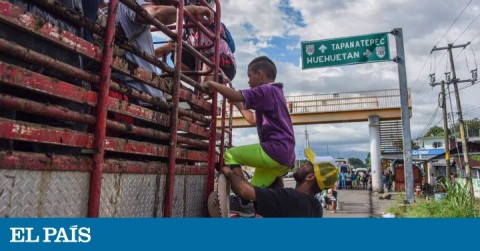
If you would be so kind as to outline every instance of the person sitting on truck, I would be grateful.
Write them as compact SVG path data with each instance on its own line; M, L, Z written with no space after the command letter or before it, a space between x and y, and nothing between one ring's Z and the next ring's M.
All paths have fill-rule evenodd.
M333 186L336 180L321 177L320 171L316 174L314 165L309 162L305 162L293 175L296 182L295 189L291 188L278 188L272 189L253 186L234 171L242 168L233 167L233 171L230 166L224 166L221 170L230 182L234 192L243 199L253 201L255 210L248 214L238 213L244 217L249 216L253 217L255 212L263 217L323 217L323 209L321 203L315 196L323 190ZM230 206L232 213L234 208L243 207L239 204L232 204L231 201ZM332 184L319 184L318 180L323 180L330 181Z
M217 91L226 98L235 104L246 120L252 125L256 125L260 143L230 148L224 153L224 164L233 167L235 172L242 178L241 168L234 168L243 165L252 166L256 168L251 181L252 185L259 187L268 187L288 172L295 163L295 141L292 121L288 109L283 91L283 84L274 82L276 78L277 69L272 60L265 56L261 56L252 60L248 66L248 74L250 89L242 90L237 90L213 81L207 81L202 83L203 86ZM253 109L257 112L255 114L251 111L246 109ZM244 200L242 203L246 205L250 203Z
M220 58L219 66L227 78L231 81L233 80L236 74L236 62L234 54L235 50L235 43L231 34L224 23L222 22L219 28L220 32L219 50ZM197 28L186 29L184 33L184 40L191 45L195 47L201 47L200 52L211 61L214 62L215 58L215 47L212 40L210 38ZM187 51L182 51L182 70L187 71L194 70L196 65L196 57ZM190 5L199 5L201 1L195 0L184 0L185 6ZM212 0L204 0L212 9L215 9L215 2ZM210 67L203 63L200 68L204 71L211 71ZM214 80L212 74L205 76L204 81ZM206 27L214 31L217 31L217 27L213 24ZM174 52L171 56L172 62L174 59Z
M135 12L124 4L120 3L118 7L117 16L117 21L121 26L127 38L131 40L130 42L138 48L150 55L155 55L152 34L150 30L150 24L145 20L139 16L137 16ZM170 24L176 22L176 7L170 5L172 1L166 0L154 0L150 1L140 0L135 1L146 10L148 14L154 17L164 24ZM129 78L125 78L126 85L137 90L165 101L162 91ZM213 12L206 7L202 6L189 5L184 8L194 16L197 20L206 20L211 22L213 18ZM128 60L143 68L157 74L157 67L132 53L128 52L125 55ZM140 105L148 107L153 105L137 100L139 101L134 101Z

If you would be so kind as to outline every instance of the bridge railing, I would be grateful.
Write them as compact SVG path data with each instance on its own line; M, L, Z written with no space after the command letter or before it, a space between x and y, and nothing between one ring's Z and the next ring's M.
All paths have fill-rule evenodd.
M287 96L286 99L288 108L291 114L325 113L334 112L342 112L366 110L370 110L393 109L401 107L400 98L400 91L397 89L390 89L388 90L381 90L358 92L335 93L292 96ZM240 112L235 108L232 114L232 117L241 117ZM409 106L411 106L410 89L409 91Z

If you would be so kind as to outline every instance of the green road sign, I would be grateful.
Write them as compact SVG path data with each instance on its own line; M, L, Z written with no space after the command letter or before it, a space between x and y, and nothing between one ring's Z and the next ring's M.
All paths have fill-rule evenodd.
M314 41L305 41L301 43L302 51L302 69L318 68L323 67L329 67L342 65L366 63L384 61L390 61L388 34L390 33L379 33L377 34L372 34L349 37Z

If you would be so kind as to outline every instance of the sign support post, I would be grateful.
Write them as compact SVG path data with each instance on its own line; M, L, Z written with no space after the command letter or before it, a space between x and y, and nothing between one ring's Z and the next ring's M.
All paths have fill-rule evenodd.
M405 58L403 38L403 33L402 28L396 28L391 32L395 36L396 42L396 46L397 56L394 60L398 66L399 83L401 104L402 129L403 131L403 147L404 163L405 185L406 199L410 204L414 202L414 183L412 161L412 150L410 124L409 108L408 101L408 93L406 71Z

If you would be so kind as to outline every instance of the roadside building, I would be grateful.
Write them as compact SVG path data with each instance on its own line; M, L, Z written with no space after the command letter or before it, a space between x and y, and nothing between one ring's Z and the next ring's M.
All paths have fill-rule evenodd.
M465 177L464 161L462 145L458 142L458 146L453 148L450 150L451 162L451 172L455 173L457 177ZM446 171L445 152L430 159L427 163L428 169L428 173L429 177L433 176L436 180L439 177L446 177ZM467 142L467 144L469 155L469 161L472 172L472 177L475 179L480 179L480 143Z

